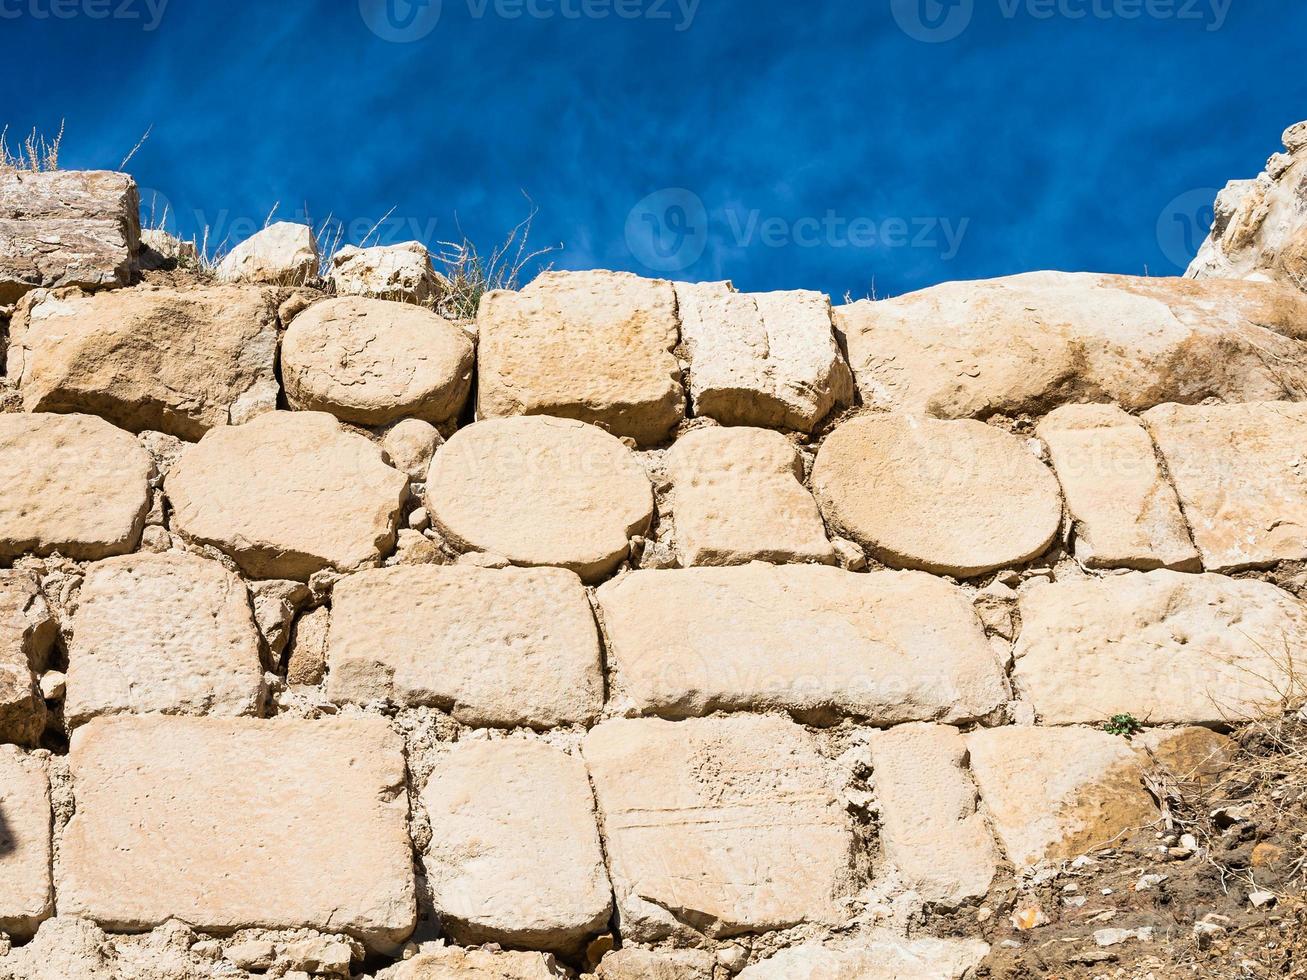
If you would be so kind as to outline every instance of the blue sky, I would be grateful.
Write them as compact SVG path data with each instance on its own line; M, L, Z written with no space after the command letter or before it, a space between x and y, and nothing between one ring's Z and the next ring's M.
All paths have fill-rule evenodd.
M730 278L743 289L817 288L833 294L894 295L939 282L1047 268L1177 275L1198 241L1214 187L1259 172L1284 127L1307 116L1307 74L1302 70L1307 4L1288 0L863 0L845 3L762 0L429 0L288 0L251 4L193 0L0 0L2 114L12 133L67 124L63 166L114 168L148 126L153 134L128 167L142 185L169 201L177 230L239 241L280 200L279 217L342 218L356 239L392 208L382 240L470 238L488 247L535 205L534 245L563 244L548 260L564 268L608 267L692 280Z

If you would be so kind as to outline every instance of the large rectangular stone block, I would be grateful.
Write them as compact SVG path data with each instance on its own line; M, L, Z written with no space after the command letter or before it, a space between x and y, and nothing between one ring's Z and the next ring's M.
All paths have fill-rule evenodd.
M98 718L73 734L70 761L77 809L63 836L58 886L61 912L93 919L108 930L141 931L177 917L203 930L226 932L246 927L303 928L350 934L375 949L392 949L412 932L416 913L403 742L382 720L273 720L153 717Z
M0 746L0 931L24 938L32 935L38 925L53 913L53 893L50 871L52 849L51 836L51 804L48 778L45 763L13 746Z

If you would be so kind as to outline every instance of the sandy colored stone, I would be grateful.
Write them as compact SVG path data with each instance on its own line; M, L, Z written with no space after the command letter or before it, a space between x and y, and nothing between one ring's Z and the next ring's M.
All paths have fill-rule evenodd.
M972 774L990 815L991 823L1011 862L1021 870L1045 861L1068 860L1114 841L1121 834L1151 825L1158 814L1139 777L1147 758L1122 737L1083 727L1049 728L1012 726L977 730L966 736Z
M403 741L380 719L257 720L153 717L99 718L73 733L70 759L77 809L63 836L58 886L61 913L87 916L109 930L138 931L177 917L201 930L225 932L244 927L316 929L352 935L374 949L391 949L411 934L417 911L408 832Z
M672 283L608 271L568 272L545 272L521 291L492 291L483 297L478 313L478 418L493 418L517 415L549 415L596 423L618 436L629 436L645 446L663 442L684 415L685 399L678 362L672 353L679 339L676 298Z
M388 431L382 441L383 449L390 464L414 480L424 481L434 452L444 443L440 433L431 423L418 419L409 418L399 422Z
M490 949L464 949L456 947L448 947L435 951L423 952L412 958L378 973L376 980L564 980L570 975L551 956L535 952L508 952Z
M875 734L870 742L879 810L879 838L886 863L896 871L905 885L927 902L952 905L984 898L997 872L1001 858L979 807L976 789L966 768L967 750L963 736L953 727L920 723L901 725Z
M1265 170L1254 179L1230 181L1215 200L1213 228L1187 272L1187 277L1203 279L1268 279L1307 293L1307 142L1303 142L1307 124L1299 123L1285 130L1282 139L1287 152L1272 155Z
M330 610L324 606L309 611L298 617L293 626L287 654L287 684L316 685L321 683L326 673L326 650L330 624Z
M186 452L165 480L165 492L173 508L172 528L194 542L216 546L231 557L249 577L303 580L322 569L350 570L375 563L393 547L399 515L408 491L406 477L383 463L381 449L364 437L344 430L335 419L323 413L277 412L261 416L246 425L213 430Z
M328 412L345 421L371 426L384 425L409 416L443 424L460 413L471 386L474 346L465 331L427 309L404 303L357 297L339 297L315 304L293 320L282 341L282 374L290 406L295 409Z
M514 564L528 566L560 565L591 582L610 574L628 556L630 536L646 533L652 517L653 495L649 479L632 454L619 440L594 426L563 418L527 417L482 421L457 432L435 455L428 474L425 502L434 525L455 548L499 554Z
M12 304L32 288L74 286L92 289L123 286L129 283L140 237L139 195L134 180L127 174L104 171L53 170L40 173L8 171L0 175L0 306Z
M412 241L399 244L361 248L346 244L332 256L332 266L329 276L337 295L357 295L422 304L440 296L448 285L446 280L434 271L428 250L421 242Z
M256 625L263 638L271 663L279 663L290 637L295 617L311 598L311 592L305 583L289 580L263 580L249 583L248 587Z
M146 287L91 294L74 291L35 294L21 305L13 321L7 373L19 386L27 412L83 412L99 415L128 431L156 430L194 441L215 426L238 424L276 408L279 388L275 372L278 337L277 309L270 291L253 287L215 286L185 288Z
M51 829L51 804L48 778L45 763L12 745L0 745L0 932L23 938L30 937L41 922L54 913L54 896L50 873L52 854Z
M45 670L57 633L57 625L34 577L29 573L18 570L0 570L0 742L31 746L38 744L46 723L46 709L36 674Z
M725 424L793 429L809 432L835 409L850 405L853 395L852 377L834 338L829 297L807 289L750 294L736 292L731 282L675 284L683 340L690 356L689 380L695 415L712 417Z
M835 550L827 538L818 507L803 483L804 466L797 448L780 433L758 428L713 427L694 430L678 440L666 454L665 466L672 482L677 551L682 565L735 565L754 561L835 563Z
M11 560L29 551L42 556L57 552L73 560L93 560L132 551L139 541L149 506L149 482L154 468L147 453L132 435L92 415L0 414L0 560Z
M630 946L605 954L594 975L594 980L715 980L715 956L710 952L698 950L650 950Z
M1211 575L1186 575L1165 570L1041 585L1026 592L1021 600L1022 630L1015 648L1014 682L1046 724L1097 723L1126 712L1146 724L1220 724L1281 711L1279 691L1294 687L1287 672L1295 652L1307 644L1307 605L1270 583Z
M1164 405L1143 416L1163 455L1192 530L1193 536L1207 571L1233 571L1307 559L1307 405L1277 402L1241 405L1190 406Z
M1062 518L1062 502L1057 480L1017 436L973 420L945 421L898 415L865 415L840 425L826 438L812 471L813 491L827 523L863 545L888 564L961 577L975 576L991 570L1023 564L1045 552L1056 538Z
M852 826L839 797L842 781L803 727L773 716L741 715L676 722L652 719L606 721L589 732L583 749L597 797L622 934L631 941L650 942L669 935L703 933L716 938L783 928L805 922L830 924L843 919L839 898L851 888Z
M973 976L973 971L988 954L990 947L980 940L956 940L927 937L904 939L886 930L872 930L867 936L840 946L823 946L812 942L783 950L772 957L746 969L738 975L741 980L962 980Z
M1291 337L1302 337L1307 317L1307 298L1286 287L1268 283L1208 281L1037 271L1000 279L946 283L893 299L859 302L834 310L835 325L846 341L850 362L864 405L946 418L987 417L996 413L1042 415L1063 403L1110 402L1135 412L1167 402L1196 403L1210 397L1232 402L1307 397L1307 349Z
M448 712L468 726L545 727L592 722L603 706L604 686L596 625L584 587L575 574L561 568L488 569L459 564L451 566L405 566L365 571L341 580L334 589L329 642L329 697L340 702L392 701L401 705L434 705Z
M756 564L736 568L638 571L601 587L597 594L608 638L608 657L614 701L644 713L676 718L722 711L786 710L805 720L829 724L849 715L883 725L928 719L960 723L989 715L1010 697L1002 670L966 597L954 586L922 573L885 571L861 574L820 566L775 566Z
M1234 739L1200 726L1182 728L1150 729L1133 738L1135 744L1149 751L1153 759L1173 776L1184 782L1205 782L1210 784L1221 776L1236 759L1239 747Z
M0 980L209 980L224 975L222 965L216 964L214 952L217 942L203 939L181 922L174 920L147 933L111 936L87 919L61 915L46 920L40 927L34 940L0 958ZM235 980L245 980L245 975L226 973Z
M172 270L180 267L186 269L196 269L199 264L199 251L195 240L183 240L161 229L142 229L140 236L140 249L138 264L141 269L149 271Z
M436 911L446 932L465 946L497 941L506 946L576 954L588 938L603 931L611 915L612 897L603 859L587 770L581 758L537 741L515 740L464 741L441 754L420 798L434 830L424 861Z
M1174 491L1161 472L1153 443L1143 424L1114 405L1068 405L1057 409L1041 422L1036 431L1046 445L1076 528L1075 555L1089 567L1110 568L1200 570L1201 565Z
M105 714L150 714L240 716L261 713L264 692L259 640L244 582L218 562L176 550L162 554L139 554L112 558L89 567L80 594L69 651L65 716L71 727Z
M317 277L319 266L319 255L313 230L307 225L288 222L277 222L271 224L231 249L218 265L216 272L219 279L226 281L241 281L273 285L294 286L302 285Z

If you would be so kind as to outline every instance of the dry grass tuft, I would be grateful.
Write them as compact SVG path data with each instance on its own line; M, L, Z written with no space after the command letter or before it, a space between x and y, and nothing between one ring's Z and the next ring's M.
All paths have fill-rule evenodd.
M66 124L61 121L58 133L50 142L35 129L24 139L16 152L11 149L8 139L8 125L0 130L0 172L28 172L33 173L59 170L59 155Z
M524 273L543 256L562 247L553 245L531 250L528 244L531 226L539 210L532 204L528 216L512 228L504 240L487 254L482 253L465 235L460 242L440 242L441 251L433 254L433 263L447 281L447 288L433 306L434 311L451 320L474 320L483 296L492 290L519 290ZM551 267L546 265L540 272Z

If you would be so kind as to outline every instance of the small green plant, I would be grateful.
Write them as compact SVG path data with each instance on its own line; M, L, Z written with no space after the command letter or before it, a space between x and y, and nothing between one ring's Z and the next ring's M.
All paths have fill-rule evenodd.
M1103 726L1103 730L1107 733L1124 737L1128 739L1143 731L1143 726L1133 715L1126 713L1113 715Z

